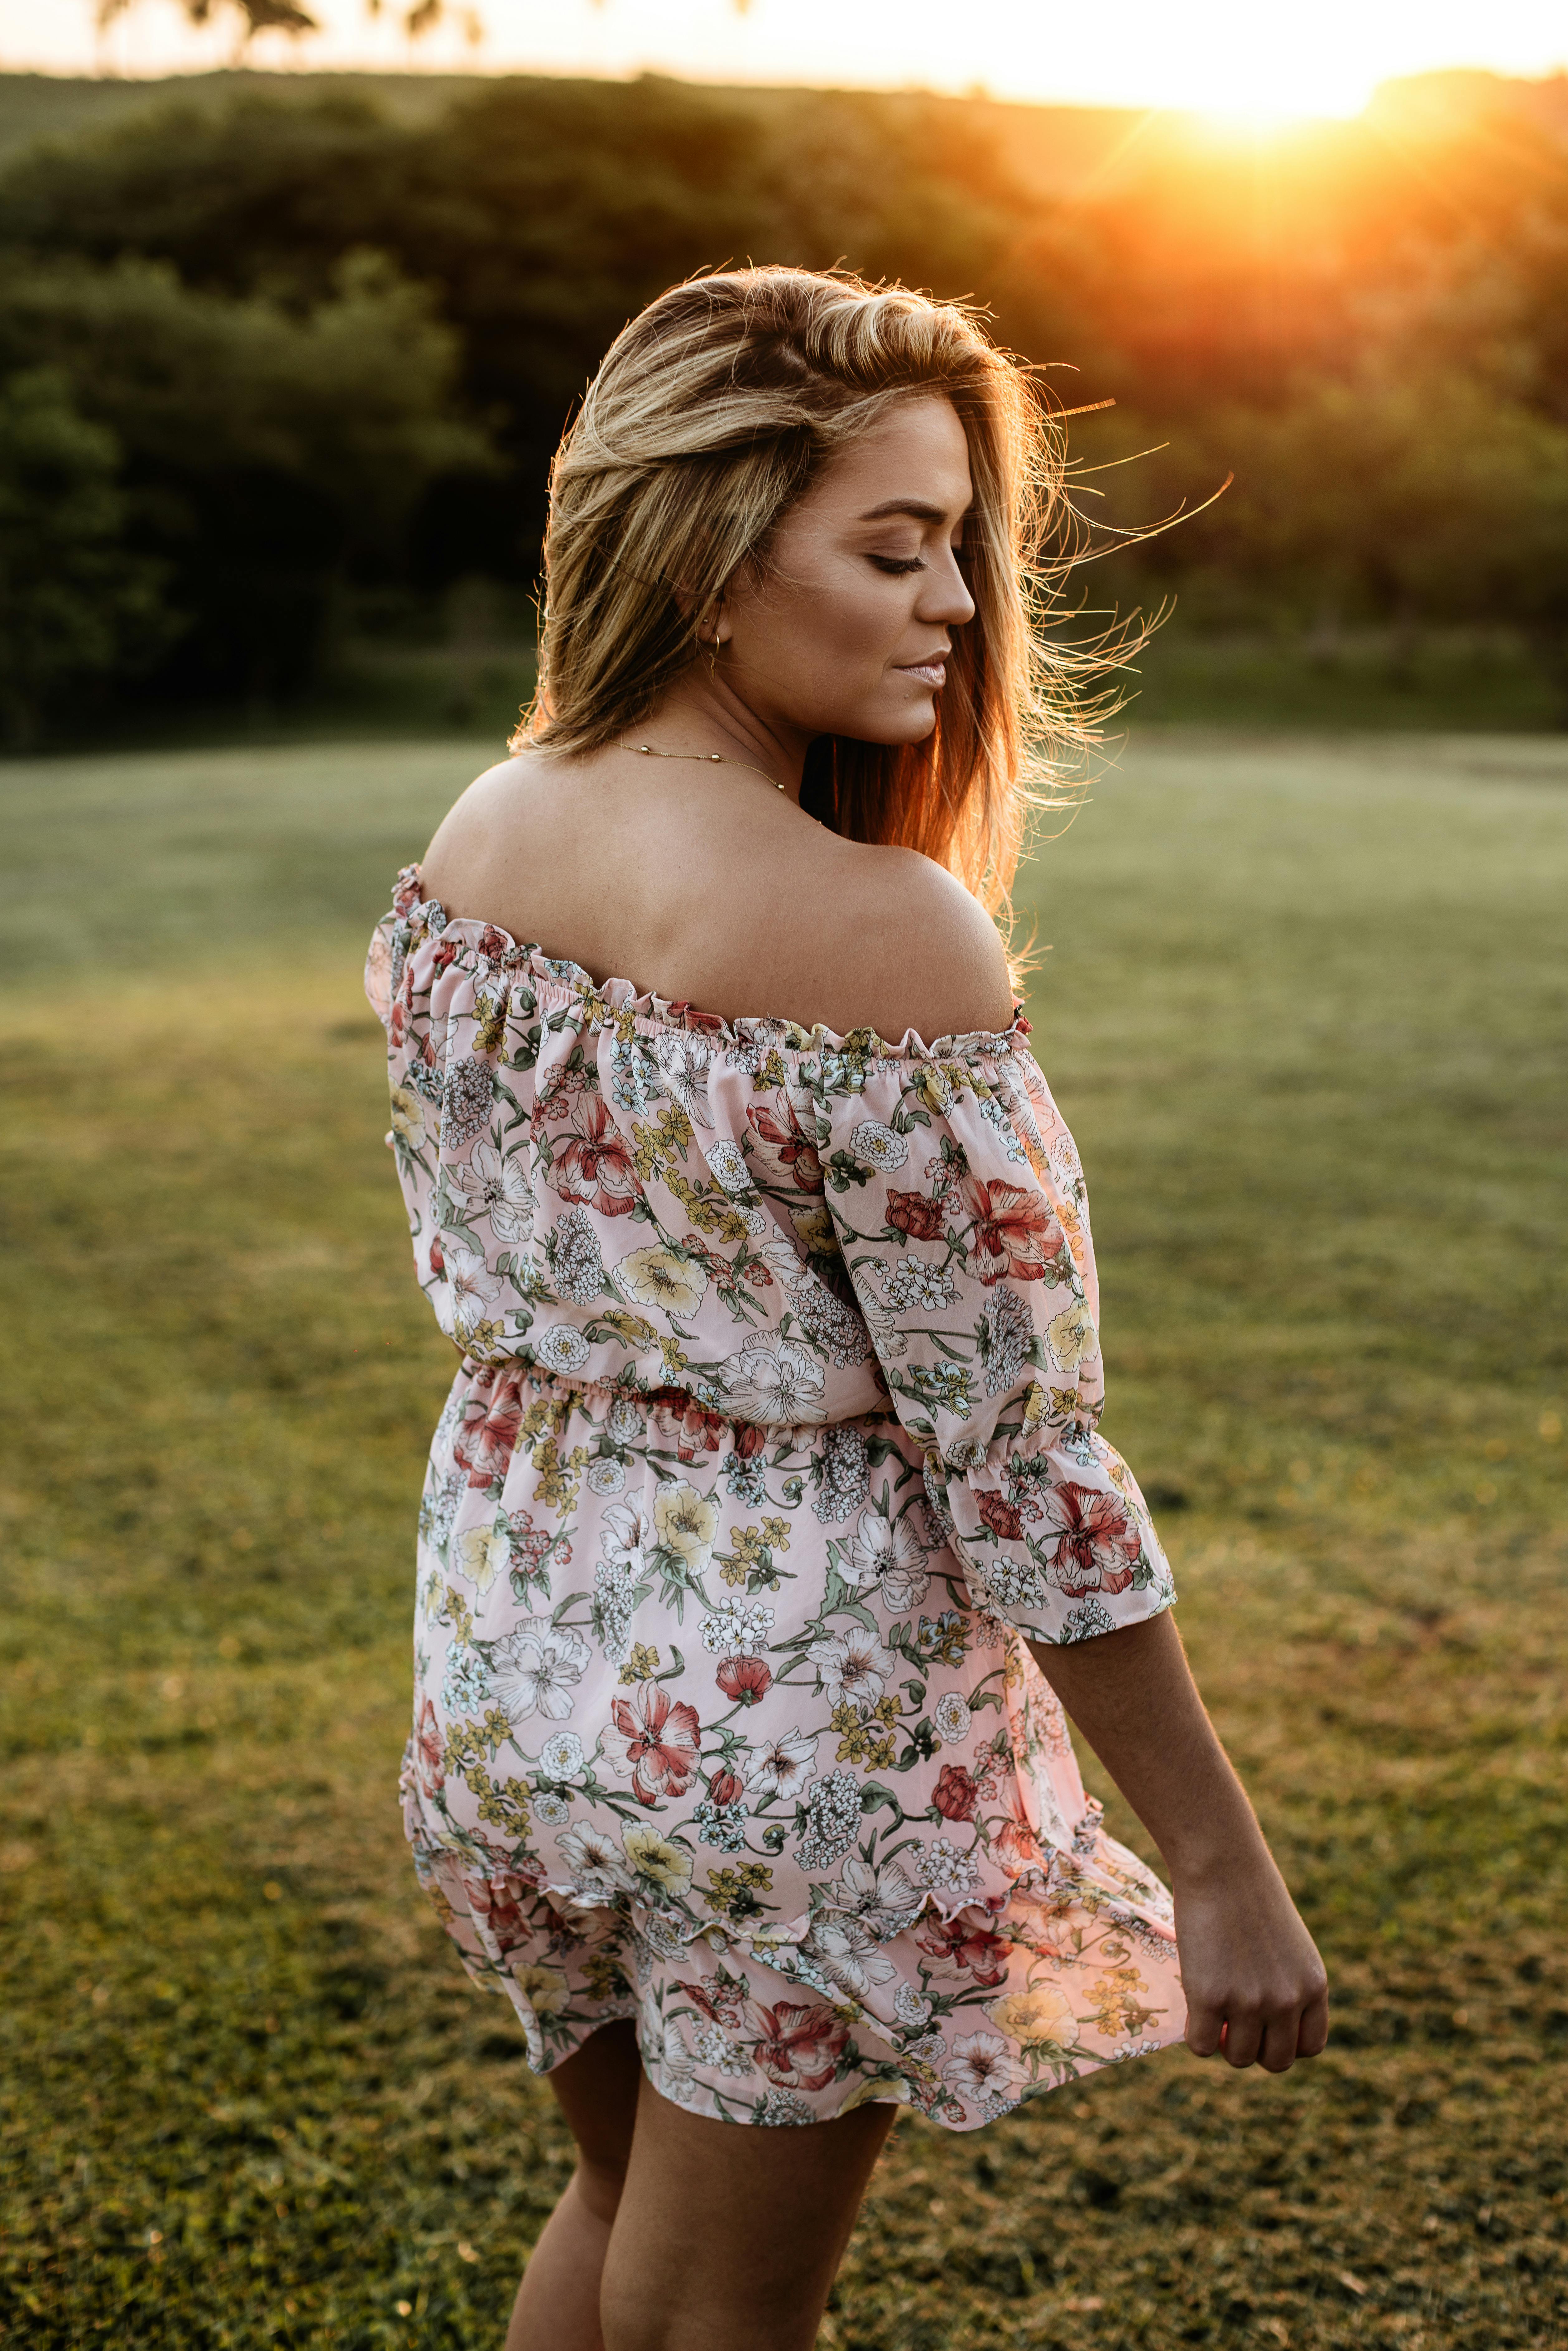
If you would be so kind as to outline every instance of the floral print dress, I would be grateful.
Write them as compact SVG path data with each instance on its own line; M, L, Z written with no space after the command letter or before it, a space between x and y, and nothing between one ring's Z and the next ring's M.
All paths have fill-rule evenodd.
M418 1528L414 1717L402 1787L415 1867L473 1977L510 1997L535 2070L548 2071L611 2018L634 2018L650 2080L691 2110L738 2123L804 2124L883 2099L967 2130L1103 2064L1165 2047L1186 2030L1169 1898L1086 1797L1061 1709L1025 1645L1089 1639L1164 1611L1176 1594L1134 1478L1096 1430L1102 1398L1096 1288L1082 1168L1016 1016L1008 1030L924 1040L700 1013L443 911L409 866L371 944L366 988L387 1030L394 1151L422 1287L462 1359L434 1437Z

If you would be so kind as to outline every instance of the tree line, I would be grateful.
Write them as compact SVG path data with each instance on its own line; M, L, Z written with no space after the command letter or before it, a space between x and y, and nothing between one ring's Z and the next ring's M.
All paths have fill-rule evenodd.
M1092 601L1149 601L1176 590L1200 618L1506 622L1527 634L1568 695L1568 78L1528 85L1467 74L1393 86L1358 123L1320 126L1267 146L1223 145L1186 120L902 95L714 90L668 81L476 80L438 112L402 113L369 89L246 90L222 104L168 98L112 128L33 147L0 169L0 722L22 738L91 700L280 697L309 688L346 605L384 590L430 598L456 578L534 579L549 456L586 380L619 326L659 288L699 267L750 257L852 267L988 304L999 339L1038 363L1062 405L1117 404L1072 424L1077 500L1106 557ZM1117 553L1120 537L1186 508L1202 511Z

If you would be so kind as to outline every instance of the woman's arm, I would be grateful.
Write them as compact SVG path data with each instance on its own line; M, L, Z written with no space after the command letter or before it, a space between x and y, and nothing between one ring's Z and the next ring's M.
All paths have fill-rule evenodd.
M1186 2044L1200 2057L1220 2052L1238 2067L1259 2062L1273 2073L1322 2051L1328 2032L1327 1971L1277 1868L1243 1788L1215 1732L1190 1672L1174 1619L1166 1614L1077 1644L1051 1646L1030 1643L1031 1652L1067 1711L1159 1846L1171 1876L1183 1984L1188 2005Z

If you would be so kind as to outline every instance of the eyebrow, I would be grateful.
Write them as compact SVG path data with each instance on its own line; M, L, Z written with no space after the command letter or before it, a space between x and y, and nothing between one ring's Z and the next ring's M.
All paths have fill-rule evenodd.
M884 502L866 511L858 518L863 521L883 518L895 515L905 515L921 521L939 524L947 518L946 510L930 503L911 498L895 498Z

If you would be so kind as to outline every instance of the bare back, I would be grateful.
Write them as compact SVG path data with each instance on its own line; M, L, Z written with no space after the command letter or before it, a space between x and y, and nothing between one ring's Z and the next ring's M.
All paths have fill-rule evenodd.
M1014 1003L1001 942L990 917L957 879L916 852L844 841L746 768L644 762L614 750L569 761L528 751L486 771L456 803L437 831L423 866L425 887L454 915L487 919L550 955L572 958L600 981L613 977L727 1018L770 1015L843 1031L866 1024L894 1041L911 1026L925 1039L1008 1026Z

